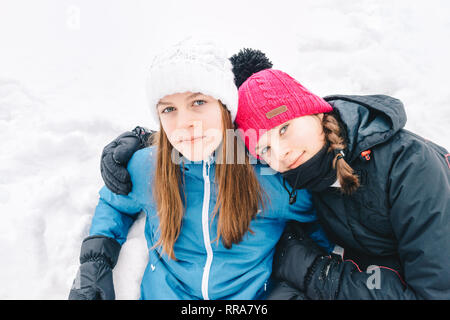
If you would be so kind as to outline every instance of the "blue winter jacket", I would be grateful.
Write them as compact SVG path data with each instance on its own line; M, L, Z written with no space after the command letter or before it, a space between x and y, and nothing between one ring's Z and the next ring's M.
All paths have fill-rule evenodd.
M162 254L160 247L152 248L159 237L159 220L152 194L153 181L156 159L156 147L150 147L137 151L128 163L128 168L133 186L132 191L127 196L115 194L105 187L100 190L100 198L93 217L90 235L101 235L115 238L121 245L126 241L128 230L139 213L143 210L146 214L145 235L149 252L149 260L141 284L141 299L254 299L263 296L271 273L274 248L281 235L287 220L293 219L301 222L310 223L316 221L316 215L311 203L311 195L305 190L299 190L296 203L289 205L287 194L282 185L282 177L278 174L268 174L268 167L260 164L254 165L260 184L270 198L265 210L259 211L255 219L251 222L250 227L254 233L247 233L239 244L233 244L232 249L226 249L220 241L214 241L217 236L217 217L211 222L217 196L217 188L214 182L215 172L214 161L204 161L185 164L184 170L186 199L185 210L180 234L174 246L174 252L177 260L170 259L166 254ZM317 224L310 236L328 251L332 250L332 245Z

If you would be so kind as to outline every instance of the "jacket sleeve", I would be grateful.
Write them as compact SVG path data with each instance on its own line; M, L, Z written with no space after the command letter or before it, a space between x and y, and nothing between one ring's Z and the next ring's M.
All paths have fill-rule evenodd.
M148 195L144 191L145 187L148 186L148 175L146 174L149 170L148 165L148 150L140 150L133 155L128 164L127 168L130 173L131 180L133 184L131 192L127 195L120 195L113 192L105 186L99 191L100 198L94 214L90 231L90 236L100 235L115 239L121 246L126 240L128 231L137 216L142 210L143 206L139 200Z
M450 169L446 163L445 155L430 149L425 143L417 146L406 148L400 152L393 163L389 181L390 219L398 244L399 255L402 263L404 279L400 278L397 272L388 268L374 267L363 272L353 261L344 261L335 255L318 257L313 264L306 280L308 297L316 299L450 299L450 293L450 237L448 232L450 225Z
M404 268L404 275L408 288L415 297L427 299L450 299L450 236L449 232L450 224L450 169L447 163L446 154L435 149L431 143L420 143L416 142L414 146L405 148L397 158L391 170L390 183L391 220L395 235L398 241L399 254Z
M95 211L89 234L91 236L100 235L115 239L121 246L126 240L129 228L131 227L141 209L137 202L129 196L117 195L104 186L100 191L100 198Z

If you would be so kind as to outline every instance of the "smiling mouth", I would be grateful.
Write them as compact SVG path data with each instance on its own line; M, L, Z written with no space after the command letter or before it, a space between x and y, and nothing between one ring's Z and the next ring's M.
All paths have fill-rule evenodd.
M291 163L288 167L289 169L293 169L297 167L301 164L302 157L304 154L304 150L295 161Z

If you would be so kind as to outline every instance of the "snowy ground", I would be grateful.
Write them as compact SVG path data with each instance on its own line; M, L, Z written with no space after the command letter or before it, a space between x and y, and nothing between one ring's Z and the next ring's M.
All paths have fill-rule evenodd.
M316 94L364 94L383 93L399 98L405 103L408 119L407 128L450 149L450 95L448 76L450 72L450 2L445 0L371 1L318 0L286 1L153 1L1 0L0 5L0 198L0 299L66 299L78 266L78 257L81 241L87 234L102 182L99 170L99 158L103 146L120 133L137 125L149 126L144 87L145 73L154 50L185 34L199 34L207 30L223 42L231 54L244 47L260 48L270 57L275 67L288 72ZM143 218L132 229L114 273L117 299L138 299L140 278L146 263L146 246L143 236Z

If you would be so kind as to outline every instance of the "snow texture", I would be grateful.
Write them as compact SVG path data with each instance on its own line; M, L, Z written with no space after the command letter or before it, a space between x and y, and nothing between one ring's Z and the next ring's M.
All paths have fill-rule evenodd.
M187 35L211 34L226 47L230 55L245 47L260 49L267 54L276 68L288 72L312 91L323 96L331 94L387 94L403 100L408 117L407 128L449 149L450 94L448 76L450 72L450 2L445 0L350 1L338 0L268 1L181 1L43 0L39 1L3 0L0 4L0 138L1 143L0 166L0 299L66 299L79 264L78 258L81 241L87 235L102 183L99 168L101 149L116 136L139 125L152 128L156 125L150 122L144 87L146 72L155 50ZM147 248L143 234L145 219L141 216L131 230L114 272L117 299L135 299L139 298L140 282L147 260Z

